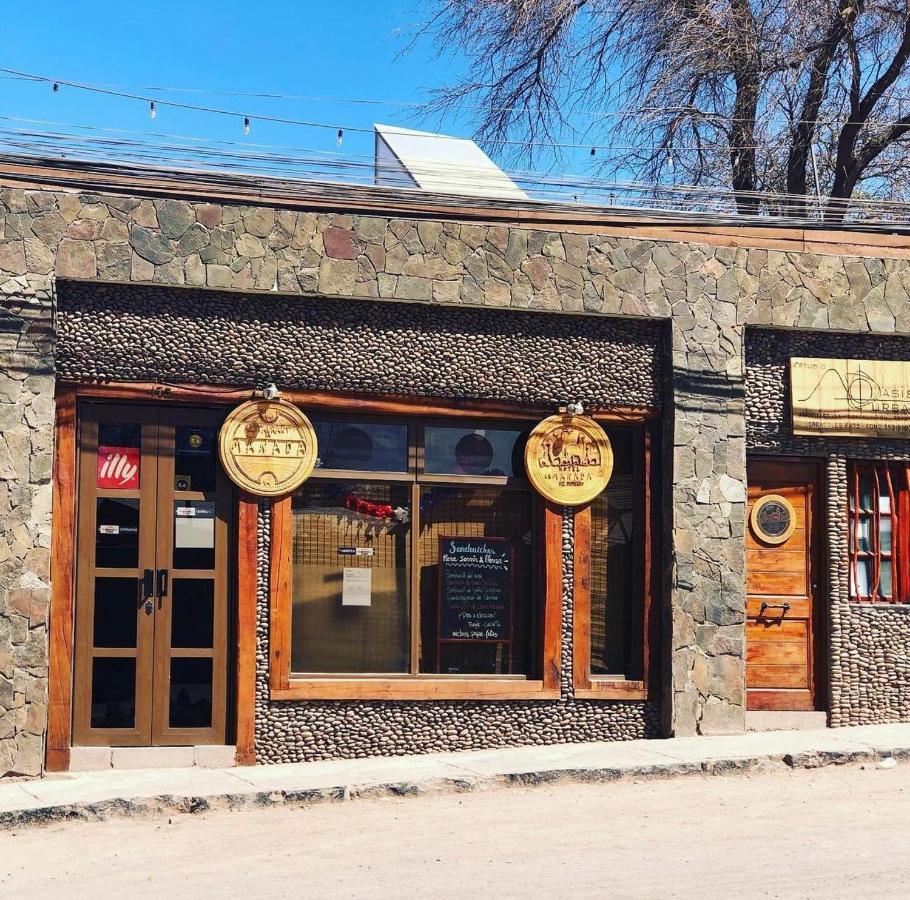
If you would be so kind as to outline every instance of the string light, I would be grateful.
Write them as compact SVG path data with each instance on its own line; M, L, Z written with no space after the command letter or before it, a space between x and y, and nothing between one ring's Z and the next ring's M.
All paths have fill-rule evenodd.
M336 144L338 147L342 146L344 134L343 133L343 129L339 128L337 132Z
M60 87L59 83L55 81L53 84L52 89L54 93L58 93L60 89Z
M151 101L149 108L149 116L151 120L155 120L157 113L156 105L155 101Z
M243 126L243 131L244 135L248 135L251 129L249 117L244 117Z

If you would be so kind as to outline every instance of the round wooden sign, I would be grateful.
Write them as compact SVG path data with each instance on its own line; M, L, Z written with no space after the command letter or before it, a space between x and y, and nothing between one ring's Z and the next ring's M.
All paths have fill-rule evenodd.
M751 526L756 537L764 543L775 545L781 544L787 541L795 529L796 519L794 507L785 497L775 494L768 494L763 496L755 502L751 510L750 519Z
M279 496L292 492L308 478L315 466L317 454L316 434L308 418L292 404L278 400L254 400L242 404L229 414L220 431L219 450L222 463L232 481L248 492L262 496Z
M596 498L608 484L613 468L613 453L609 439L601 427L590 417L566 414L551 416L539 423L530 433L525 450L525 465L528 476L535 489L542 495L553 502L569 506L582 505Z

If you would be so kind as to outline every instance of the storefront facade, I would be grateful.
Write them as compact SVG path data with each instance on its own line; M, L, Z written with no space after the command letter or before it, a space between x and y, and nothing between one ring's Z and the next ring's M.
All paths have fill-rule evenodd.
M79 190L50 172L28 188L4 188L0 266L5 314L2 467L8 551L0 565L0 771L27 774L67 768L83 748L228 745L245 764L548 743L742 731L748 708L826 714L832 725L910 718L910 623L904 603L904 553L881 540L860 547L850 529L892 527L899 547L901 499L847 503L848 492L893 480L900 494L905 442L792 435L787 364L792 357L910 360L910 272L901 247L863 246L861 256L840 254L837 234L811 246L802 232L685 232L656 224L478 206L413 208L387 194L224 201L203 186L169 197L166 179L124 190L83 171ZM218 431L228 412L273 385L314 423L320 455L312 476L288 497L257 498L230 483L217 456ZM591 504L566 508L543 499L528 482L521 460L527 433L538 421L579 400L610 437L615 465L607 489ZM444 561L460 551L497 561L500 573L484 626L465 631L442 600L454 575ZM747 518L772 495L785 497L792 528L781 542L749 527Z

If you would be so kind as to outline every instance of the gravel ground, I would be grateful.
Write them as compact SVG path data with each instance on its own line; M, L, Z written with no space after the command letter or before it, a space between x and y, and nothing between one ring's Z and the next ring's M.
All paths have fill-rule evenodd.
M468 794L357 801L350 803L156 819L61 824L0 834L0 896L94 898L100 896L167 897L557 897L572 893L610 897L738 897L908 897L910 889L910 763L891 768L850 767L726 777L694 777L661 781L500 789Z

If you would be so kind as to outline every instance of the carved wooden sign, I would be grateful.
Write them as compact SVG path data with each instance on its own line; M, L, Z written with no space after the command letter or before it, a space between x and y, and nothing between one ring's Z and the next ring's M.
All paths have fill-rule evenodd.
M552 416L539 423L530 433L525 450L525 465L528 476L535 489L544 497L556 503L571 506L582 505L596 498L608 484L613 468L613 454L609 439L601 427L590 417L566 414Z
M750 522L753 532L758 540L771 545L778 545L786 542L795 530L796 520L795 510L789 500L779 494L768 494L763 496L754 503L750 516Z
M248 492L262 496L279 496L292 492L306 480L314 469L317 453L316 434L308 418L292 404L278 400L254 400L242 404L231 412L220 430L219 451L222 464L233 482Z
M811 358L790 358L791 404L793 434L801 435L834 435L856 437L910 438L910 362L894 361Z

